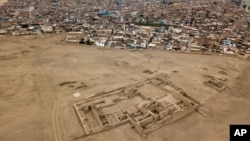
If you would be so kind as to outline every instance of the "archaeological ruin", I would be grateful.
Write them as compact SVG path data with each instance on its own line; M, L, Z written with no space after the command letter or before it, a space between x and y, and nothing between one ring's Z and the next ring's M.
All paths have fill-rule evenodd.
M170 81L168 76L164 74L160 74L152 78L148 78L147 80L131 85L115 89L116 90L105 91L94 94L88 97L73 105L77 116L84 132L84 136L90 135L108 130L119 126L125 124L130 124L130 127L135 129L137 132L143 136L145 136L151 132L158 129L183 117L196 110L200 106L200 102L195 98L187 94L180 88L174 84Z

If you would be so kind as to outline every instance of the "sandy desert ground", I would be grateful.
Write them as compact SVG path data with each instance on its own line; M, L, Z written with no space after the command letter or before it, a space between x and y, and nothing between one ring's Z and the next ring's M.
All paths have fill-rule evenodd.
M0 6L4 3L8 1L6 0L0 0Z
M198 55L171 53L159 50L125 50L106 48L99 48L95 47L71 44L61 44L62 35L47 35L42 37L21 36L23 37L0 36L0 129L0 140L3 141L71 141L75 140L80 141L102 141L106 140L133 141L133 140L140 141L178 141L182 140L189 141L229 141L229 124L250 124L250 102L249 104L250 97L250 62L238 58L221 56ZM126 125L98 134L81 138L82 131L72 107L72 104L93 93L139 82L157 73L164 73L168 74L172 81L186 92L200 100L204 105L199 109L208 115L206 118L197 112L195 112L181 119L150 134L146 137L142 137L133 129ZM212 77L226 79L227 87L224 91L219 92L203 83ZM72 87L59 85L67 81L78 81ZM78 99L72 95L78 91L81 95ZM88 86L78 89L75 88L82 83ZM149 70L154 74L148 74L143 70Z

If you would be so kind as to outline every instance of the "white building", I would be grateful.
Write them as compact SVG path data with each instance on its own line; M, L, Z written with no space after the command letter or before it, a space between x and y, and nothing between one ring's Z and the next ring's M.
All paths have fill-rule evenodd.
M42 25L41 28L42 31L45 32L53 32L53 26L46 25Z
M101 41L97 41L96 40L95 45L102 47L104 47L107 41L108 40L99 40Z

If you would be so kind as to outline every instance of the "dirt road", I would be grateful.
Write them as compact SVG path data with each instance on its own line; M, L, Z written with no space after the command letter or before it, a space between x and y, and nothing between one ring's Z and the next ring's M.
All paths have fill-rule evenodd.
M61 35L47 35L42 38L33 36L11 37L0 36L0 128L0 140L7 141L42 141L46 140L51 141L61 141L78 140L82 141L119 140L129 141L134 140L177 141L181 140L192 141L200 140L207 141L228 141L229 124L244 123L250 123L249 106L250 95L249 91L250 73L250 66L249 62L232 57L195 55L170 53L158 50L125 50L100 48L70 44L60 44ZM96 92L112 89L141 81L151 76L151 74L143 73L146 70L150 70L153 74L162 73L168 74L173 82L189 94L201 100L204 104L200 109L209 116L206 118L198 113L193 113L179 121L162 128L150 134L145 138L141 137L135 130L126 125L120 127L106 132L84 138L81 138L82 131L72 108L72 104L80 100L83 96L87 96ZM224 91L219 92L203 84L212 77L220 78L226 81L227 87ZM72 95L77 92L81 93L80 98ZM69 85L61 85L65 82L75 82ZM84 84L86 87L80 87Z

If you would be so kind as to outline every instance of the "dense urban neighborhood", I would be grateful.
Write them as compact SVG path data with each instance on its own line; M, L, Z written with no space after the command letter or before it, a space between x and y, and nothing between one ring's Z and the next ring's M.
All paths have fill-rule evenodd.
M72 42L99 46L103 47L128 48L156 48L186 52L217 52L221 53L239 55L243 57L248 57L250 52L250 16L246 7L238 6L234 3L229 1L195 1L155 0L102 0L104 1L96 0L91 1L85 0L29 0L24 2L16 0L10 0L0 8L1 24L0 34L9 34L14 36L29 35L40 35L44 33L64 33L66 37L61 40L67 43Z

